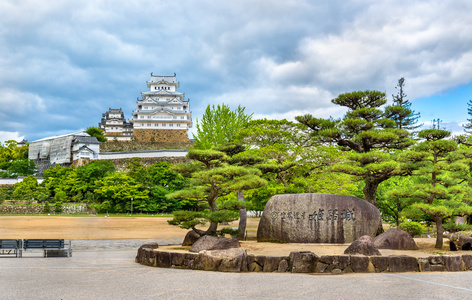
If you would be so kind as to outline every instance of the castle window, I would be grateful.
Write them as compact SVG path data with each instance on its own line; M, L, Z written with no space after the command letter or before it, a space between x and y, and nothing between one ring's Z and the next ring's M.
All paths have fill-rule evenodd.
M173 127L173 124L169 124L169 127Z
M166 124L162 124L162 127L166 127Z

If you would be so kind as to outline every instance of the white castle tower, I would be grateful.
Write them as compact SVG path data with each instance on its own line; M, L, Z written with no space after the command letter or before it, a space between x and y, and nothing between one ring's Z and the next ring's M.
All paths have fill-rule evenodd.
M176 142L188 142L188 128L192 128L192 121L189 100L185 100L185 94L176 91L179 87L179 83L176 79L176 73L172 76L160 76L151 74L151 78L147 83L148 91L141 93L141 99L137 98L137 106L132 117L129 121L133 126L133 134L137 141Z

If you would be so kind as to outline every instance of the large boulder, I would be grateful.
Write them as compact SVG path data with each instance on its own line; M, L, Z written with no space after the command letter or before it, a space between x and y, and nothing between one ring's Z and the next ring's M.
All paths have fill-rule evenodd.
M350 243L364 235L375 236L380 220L380 212L376 207L366 201L352 196L325 194L287 194L273 196L266 205L258 227L257 238L258 242L271 241L276 241L294 243Z
M243 271L247 269L247 254L246 249L238 248L231 248L233 249L205 251L205 250L201 251L196 257L194 261L195 269L202 270L212 271L229 272L238 272Z
M240 243L235 239L229 239L222 237L217 237L205 235L197 240L188 251L193 252L199 252L203 250L220 250L232 248L240 248Z
M344 254L353 254L351 255L359 254L368 256L381 255L380 251L378 249L374 244L373 239L371 236L365 235L354 241L344 252Z
M374 245L379 249L384 249L405 250L417 250L418 248L413 238L406 232L400 229L393 228L385 232L374 238Z

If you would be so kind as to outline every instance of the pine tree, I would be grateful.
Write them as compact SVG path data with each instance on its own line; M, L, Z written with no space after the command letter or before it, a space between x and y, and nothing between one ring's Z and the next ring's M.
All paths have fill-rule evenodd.
M392 95L393 99L393 105L386 107L385 114L388 119L394 120L397 128L407 130L414 130L423 125L421 124L417 124L420 117L420 113L415 113L411 108L411 102L406 98L407 96L404 92L405 79L403 77L398 80L397 86L395 87L398 91L397 95Z
M342 94L331 101L335 104L343 106L349 109L345 116L339 120L315 118L311 115L299 116L295 119L312 129L312 137L323 143L337 144L346 154L343 161L334 165L330 170L355 176L365 182L363 190L365 200L376 206L376 193L379 184L392 177L407 174L395 159L397 155L394 150L400 150L409 147L413 142L406 130L398 128L394 120L387 118L385 113L381 108L386 102L385 93L367 90Z
M467 203L471 193L471 189L467 184L463 184L464 175L468 173L468 167L462 159L465 158L457 151L458 147L455 141L448 139L451 136L449 131L434 128L420 131L417 136L424 140L424 141L415 146L411 150L404 153L404 162L410 168L418 170L413 173L414 177L413 186L405 189L399 189L391 191L390 195L394 197L406 198L416 202L409 207L410 212L407 216L416 216L415 210L430 218L435 222L437 229L437 237L435 247L441 249L443 245L443 221L458 214L470 214L472 209Z
M470 100L469 100L467 104L468 106L468 114L471 118L467 119L468 123L467 123L463 125L464 129L464 131L468 134L472 134L472 103L472 99Z

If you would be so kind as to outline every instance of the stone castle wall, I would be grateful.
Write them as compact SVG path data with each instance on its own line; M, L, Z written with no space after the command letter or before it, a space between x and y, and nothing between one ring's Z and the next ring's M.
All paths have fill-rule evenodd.
M179 143L182 142L189 142L188 134L186 129L140 129L134 128L133 134L138 142L175 142Z
M0 205L0 214L14 215L29 214L44 214L43 210L44 206L43 203L39 205ZM92 211L88 208L87 208L86 204L62 204L62 210L61 214L86 214ZM50 203L50 210L54 212L54 203Z

